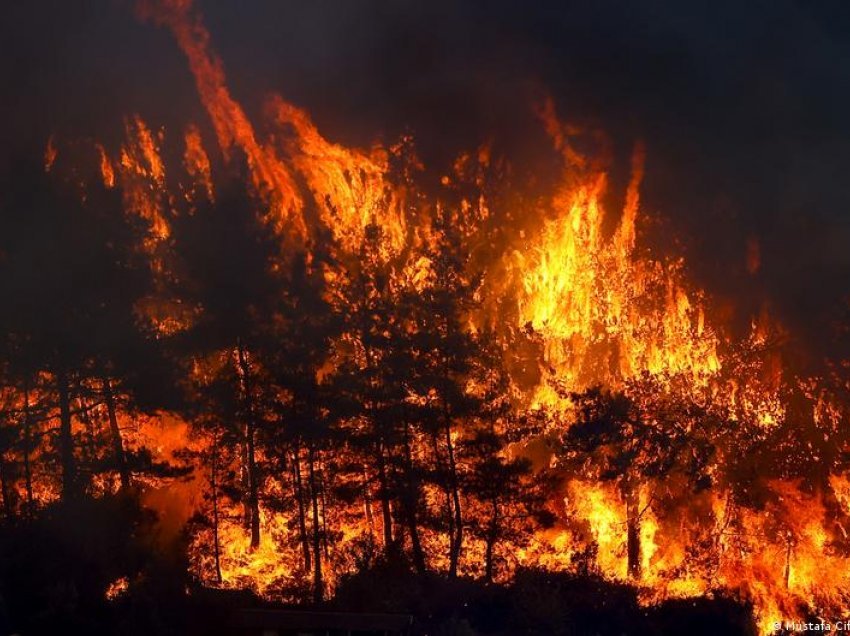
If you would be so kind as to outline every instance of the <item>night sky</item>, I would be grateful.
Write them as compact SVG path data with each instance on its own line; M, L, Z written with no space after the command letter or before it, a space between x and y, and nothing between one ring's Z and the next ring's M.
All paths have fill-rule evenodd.
M226 69L231 90L255 120L264 96L274 91L309 111L327 137L360 146L413 130L426 158L448 156L501 130L516 133L534 95L543 89L555 97L561 117L607 130L624 165L634 140L643 139L648 150L643 205L650 214L660 216L680 241L694 279L712 294L751 308L766 298L786 325L813 349L828 346L828 321L850 289L850 5L845 1L579 2L348 0L299 2L218 0L198 3ZM118 141L125 114L138 112L149 122L178 130L189 120L207 122L184 58L168 32L135 19L131 2L78 0L3 2L0 36L3 97L0 103L0 170L26 154L40 153L49 134ZM755 280L744 274L746 238L760 239L763 265Z

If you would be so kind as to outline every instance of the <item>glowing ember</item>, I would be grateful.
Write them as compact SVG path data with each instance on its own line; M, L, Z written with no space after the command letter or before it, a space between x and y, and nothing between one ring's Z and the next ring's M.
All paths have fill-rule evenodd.
M127 577L121 577L109 584L105 593L105 598L110 601L113 601L119 598L126 593L129 586L129 581Z

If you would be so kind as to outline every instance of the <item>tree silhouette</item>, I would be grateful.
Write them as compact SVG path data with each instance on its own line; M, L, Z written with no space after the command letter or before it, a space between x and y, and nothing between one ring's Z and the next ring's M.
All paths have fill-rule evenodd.
M685 476L685 483L698 491L710 486L709 467L715 452L711 439L716 430L711 424L724 425L724 421L710 418L703 407L691 400L688 396L671 389L676 383L664 384L657 379L647 376L629 384L624 392L612 392L598 387L570 395L576 410L576 421L561 438L560 459L563 466L587 479L596 479L615 482L625 503L627 523L627 571L632 578L641 578L640 522L643 511L640 507L640 486L656 484L675 473Z
M255 364L263 322L274 310L284 282L274 266L279 253L278 243L271 230L261 220L261 205L246 189L242 180L234 178L219 189L214 202L206 201L186 210L175 219L172 236L174 259L170 294L190 308L193 315L189 328L175 337L175 345L183 359L219 352L232 352L232 366L220 366L218 372L232 375L235 381L230 383L239 396L238 421L241 431L245 523L250 532L252 548L260 545L259 497L263 476L257 458L258 429L263 425L257 376L262 372Z
M481 399L481 408L460 445L458 455L465 468L462 479L464 493L476 508L467 517L467 526L472 536L484 542L484 579L490 583L497 574L500 546L505 543L514 547L524 546L537 528L552 525L551 515L546 508L548 489L542 475L534 475L530 461L518 452L525 437L525 433L520 424L520 416L512 406L510 380L503 365L504 352L498 344L495 334L485 332L477 335L483 352L476 361L475 390Z
M420 410L421 426L431 442L434 463L432 475L445 494L444 525L449 538L449 577L456 577L463 546L464 528L460 478L455 437L463 423L476 417L482 407L482 399L468 390L468 383L472 376L476 360L483 353L480 344L468 328L467 322L470 312L476 304L475 293L480 284L480 276L468 271L470 262L468 248L463 241L462 229L457 216L442 210L433 221L434 244L426 247L425 255L430 264L430 274L420 289L416 290L415 313L412 326L416 376L411 384L426 408Z
M109 414L109 468L118 472L123 486L129 486L130 470L115 413L115 381L121 362L143 347L133 305L148 289L149 275L144 256L136 249L145 224L123 213L120 191L106 188L96 179L81 183L73 172L65 176L55 164L50 175L34 164L21 163L3 199L3 292L10 300L2 315L11 370L19 375L16 385L24 395L23 420L29 447L36 416L54 418L49 404L31 408L37 373L43 370L51 375L59 424L55 442L61 470L62 498L77 499L85 489L92 465L81 471L72 419L92 419L94 410L104 401ZM87 397L92 385L100 379L102 389ZM49 254L49 266L42 260Z
M266 337L271 344L263 350L264 360L274 392L271 408L277 425L266 430L266 442L276 461L278 471L285 472L289 460L294 476L294 488L305 569L313 569L313 600L320 603L324 598L323 547L328 539L326 530L328 483L332 476L327 473L326 453L334 444L334 426L340 402L329 393L328 380L322 373L329 359L331 341L338 330L338 322L325 297L322 262L301 254L293 259L280 310L267 326Z
M344 338L339 345L346 348L345 355L334 374L333 384L340 408L336 412L348 435L352 446L364 460L366 509L370 510L369 495L372 483L377 484L377 497L380 504L384 553L387 558L393 557L401 539L394 530L393 508L399 494L396 472L401 468L403 439L411 424L405 416L408 379L411 369L410 344L404 329L409 312L402 293L390 280L389 266L381 259L383 235L379 226L369 225L366 230L359 260L347 269L345 280L339 288L338 304L344 308ZM403 502L397 509L403 514L403 526L410 530L417 569L424 570L425 566L415 522L411 522L417 513Z

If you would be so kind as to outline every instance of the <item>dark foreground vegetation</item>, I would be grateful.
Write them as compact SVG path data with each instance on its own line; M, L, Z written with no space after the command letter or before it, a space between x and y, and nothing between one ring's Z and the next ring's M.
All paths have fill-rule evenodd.
M154 516L142 509L132 497L120 496L49 507L38 520L0 528L0 634L179 635L210 636L232 634L234 614L246 608L279 607L247 593L204 588L190 576L183 540L172 540L166 546L157 535ZM554 573L531 569L518 571L511 584L503 586L464 579L450 580L437 575L417 576L407 564L382 561L343 580L334 597L320 608L334 611L405 613L414 616L413 633L438 635L581 634L714 634L756 634L749 606L724 597L668 601L656 606L640 607L635 588L593 576ZM126 589L110 599L105 592L113 581L124 577L129 581Z

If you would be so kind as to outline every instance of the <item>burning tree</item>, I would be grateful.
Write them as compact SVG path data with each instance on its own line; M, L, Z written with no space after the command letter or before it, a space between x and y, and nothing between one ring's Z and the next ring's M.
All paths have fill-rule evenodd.
M559 455L564 466L572 466L581 479L612 481L616 484L626 508L627 568L629 576L640 579L642 565L640 520L655 498L654 490L671 482L671 473L676 471L687 477L686 481L696 492L711 485L709 468L714 457L713 441L718 432L714 426L720 421L707 417L706 411L680 394L672 394L665 386L650 378L630 385L629 392L612 392L597 388L569 396L576 407L576 421L563 436Z
M505 552L526 547L535 531L553 526L554 518L547 504L554 485L545 475L535 474L532 462L522 455L522 443L530 437L530 431L512 405L511 382L503 364L504 353L495 334L479 333L482 350L477 360L476 389L482 406L461 442L460 453L465 470L463 476L464 490L474 511L469 517L469 531L474 538L484 543L484 579L490 583L499 573L501 561L506 560L510 569L511 560L505 558Z

